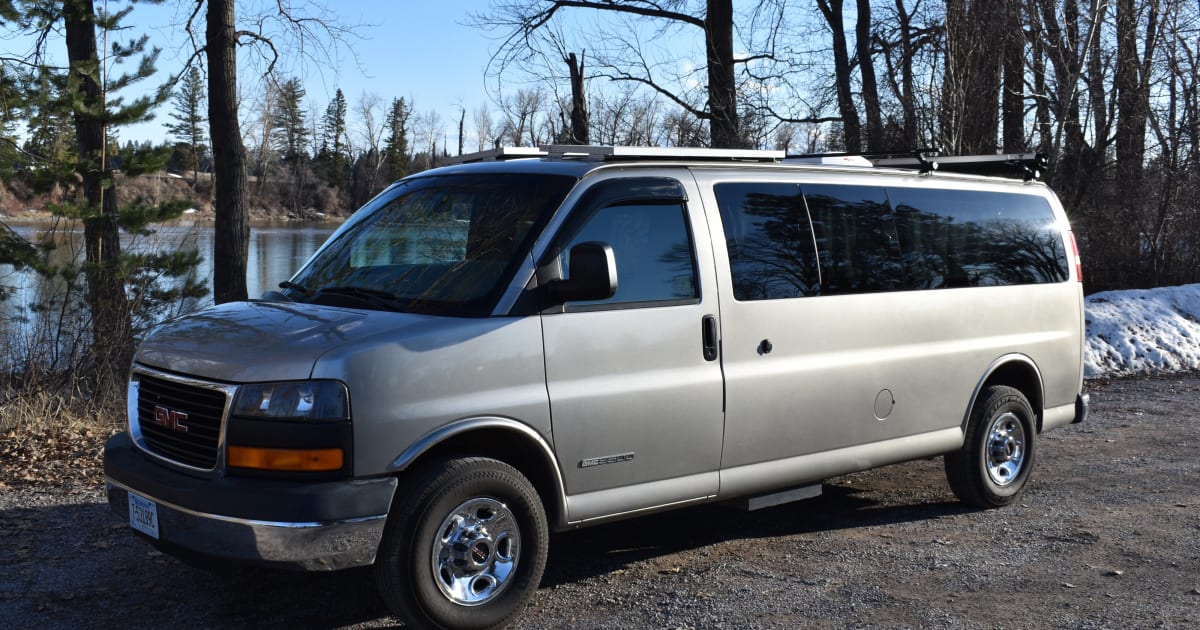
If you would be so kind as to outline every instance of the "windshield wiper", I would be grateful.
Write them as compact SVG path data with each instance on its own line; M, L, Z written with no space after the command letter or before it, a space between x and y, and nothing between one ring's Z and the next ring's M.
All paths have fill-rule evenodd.
M323 287L317 290L309 301L311 302L318 299L324 295L334 295L348 297L377 308L388 310L399 310L400 306L396 296L389 292L368 288L352 286L335 286L333 287Z
M307 288L299 284L286 280L279 283L278 286L279 288L295 290L303 294L307 294L309 292Z

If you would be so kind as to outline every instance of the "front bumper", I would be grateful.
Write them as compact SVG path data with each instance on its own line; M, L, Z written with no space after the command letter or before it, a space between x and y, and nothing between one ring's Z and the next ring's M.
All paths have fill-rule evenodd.
M159 539L146 538L168 553L302 570L331 570L373 564L396 486L395 477L360 480L310 482L231 477L208 479L195 477L150 460L135 447L127 434L118 434L105 444L104 465L108 502L114 514L129 520L129 493L154 501L157 507Z

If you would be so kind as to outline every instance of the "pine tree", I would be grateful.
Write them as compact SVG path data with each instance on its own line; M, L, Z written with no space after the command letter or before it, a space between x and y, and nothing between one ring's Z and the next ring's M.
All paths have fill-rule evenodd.
M334 99L327 108L322 120L322 145L318 157L326 176L326 180L332 187L340 190L345 188L348 178L349 159L346 140L346 124L347 106L342 90L338 88Z
M148 47L148 37L109 42L101 51L97 33L118 33L132 6L111 13L91 0L65 0L61 2L19 3L20 23L37 25L44 35L21 67L26 68L21 96L31 124L27 138L35 191L60 190L68 195L68 202L49 208L59 216L82 223L86 263L59 272L61 278L81 276L86 280L86 299L93 343L89 358L101 397L107 387L121 388L133 352L134 318L147 294L139 290L136 277L175 260L175 252L151 261L147 256L122 251L121 232L145 234L151 222L177 217L184 207L176 202L153 206L140 200L119 204L115 173L118 166L126 178L162 168L167 155L160 151L135 150L126 155L118 155L115 131L119 126L150 120L154 108L166 101L170 93L163 87L135 99L122 99L118 92L152 76L158 51ZM45 64L48 44L60 35L66 49L66 67ZM0 18L12 19L18 9L0 1ZM69 150L64 150L64 130L75 132Z
M282 160L292 166L293 170L308 157L307 153L309 138L309 134L303 102L306 92L298 78L292 78L276 87L276 106L272 122L272 141Z
M392 101L392 105L385 123L389 135L385 143L384 156L387 173L390 179L395 180L407 176L411 167L411 157L409 152L408 135L408 122L412 112L411 107L406 104L403 98L397 98Z
M198 174L202 160L208 150L205 129L207 124L205 86L199 70L196 66L192 66L187 74L182 79L173 99L173 111L170 116L176 122L167 125L167 129L185 149L184 154L186 158L180 166L185 169L193 171L193 187L198 183Z
M302 211L309 160L308 145L310 132L307 124L303 101L306 93L298 78L293 78L276 87L276 108L273 114L272 127L272 142L291 176L290 193L287 195L292 211Z

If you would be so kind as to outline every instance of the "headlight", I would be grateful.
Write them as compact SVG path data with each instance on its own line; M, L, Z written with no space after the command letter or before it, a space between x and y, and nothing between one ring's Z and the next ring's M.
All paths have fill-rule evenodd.
M314 380L240 385L233 407L233 415L250 418L321 420L328 421L349 419L348 389L341 382L329 380Z

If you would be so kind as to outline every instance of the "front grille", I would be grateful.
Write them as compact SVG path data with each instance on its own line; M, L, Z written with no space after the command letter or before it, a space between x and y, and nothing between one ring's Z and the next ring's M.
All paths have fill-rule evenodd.
M213 469L217 462L221 423L226 401L224 392L143 375L138 388L137 417L144 446L152 452L171 460L196 468Z

